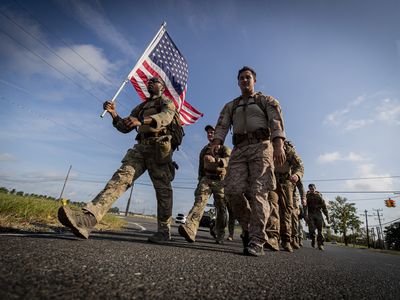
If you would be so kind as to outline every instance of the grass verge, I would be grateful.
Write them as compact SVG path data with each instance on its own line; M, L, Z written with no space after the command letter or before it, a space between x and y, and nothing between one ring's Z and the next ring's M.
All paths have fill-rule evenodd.
M0 193L0 228L2 231L11 230L38 231L48 231L63 227L57 218L57 212L61 204L60 202L43 198L35 197L23 196ZM119 230L127 223L115 215L107 214L99 224L95 226L97 230Z

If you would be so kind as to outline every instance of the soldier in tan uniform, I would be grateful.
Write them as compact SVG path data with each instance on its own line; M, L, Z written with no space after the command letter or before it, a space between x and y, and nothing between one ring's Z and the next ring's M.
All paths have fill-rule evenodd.
M267 225L267 230L268 240L266 246L274 250L279 250L278 238L279 240L280 238L283 249L289 252L293 252L292 243L292 225L293 203L293 191L297 182L301 179L304 173L304 169L302 161L291 142L285 140L284 145L284 149L286 157L285 164L275 167L275 175L277 183L277 187L271 194L269 198L272 209L271 216ZM275 212L278 207L279 213ZM298 248L296 243L293 244ZM279 232L279 236L277 236L277 232Z
M305 194L304 187L301 180L297 181L297 182L293 192L293 201L292 224L292 248L294 249L298 249L303 246L302 245L302 230L303 232L302 226L300 220L301 211L303 206L305 206ZM296 190L297 188L298 192L297 194Z
M203 213L209 198L212 194L214 198L214 205L216 209L216 224L214 230L215 238L217 243L222 243L225 234L226 220L226 201L224 195L223 180L226 174L226 169L231 151L227 146L222 146L213 154L211 147L211 142L214 138L214 133L215 129L209 124L205 128L209 142L201 151L199 157L199 165L198 176L199 180L198 185L195 191L195 199L194 204L188 215L186 223L179 226L178 231L181 236L185 238L186 241L193 243L195 239Z
M176 112L174 102L162 96L164 89L164 83L161 79L154 77L148 80L148 89L150 96L145 102L134 108L129 116L123 119L117 114L114 103L107 101L103 106L112 117L114 128L123 133L129 133L136 127L138 132L136 137L137 143L130 149L122 160L122 164L109 181L103 190L89 203L80 211L73 211L68 206L64 206L59 209L58 218L63 225L70 228L75 235L82 238L88 238L96 223L100 222L112 205L134 182L140 176L147 170L155 188L157 201L158 232L148 238L150 242L163 242L171 239L170 228L172 216L173 193L171 183L175 174L175 168L172 159L173 150L171 144L171 135L167 134L167 126L172 122Z
M272 97L255 92L256 74L254 70L248 67L243 67L238 73L238 84L241 90L241 96L226 104L220 113L213 142L213 149L217 149L222 145L229 130L232 125L234 147L231 155L225 180L225 196L232 206L234 214L243 228L242 237L245 255L259 256L264 254L263 246L267 239L265 228L270 212L270 208L268 200L268 192L275 189L274 164L279 165L285 161L285 156L283 145L285 139L284 124L279 103Z
M317 230L317 244L319 250L324 250L323 244L324 240L324 235L323 237L322 231L324 224L322 213L324 214L328 223L330 222L328 212L325 201L322 197L321 193L317 192L314 184L309 184L309 190L306 195L306 204L307 202L306 210L307 214L306 215L306 219L308 223L309 231L311 239L311 244L314 249L316 240L315 234L315 230Z

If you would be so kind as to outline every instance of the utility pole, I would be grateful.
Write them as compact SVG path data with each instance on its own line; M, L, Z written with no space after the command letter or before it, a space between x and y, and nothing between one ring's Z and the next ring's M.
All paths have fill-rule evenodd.
M72 166L71 164L70 166L66 176L62 190L60 196L59 195L59 200L62 200L62 196L67 182Z
M133 184L132 184L129 198L128 199L127 205L126 207L125 216L128 216L129 209L132 195L133 189Z
M372 209L375 210L377 212L378 222L379 222L380 234L382 238L381 241L382 241L381 248L385 248L383 247L384 245L384 243L383 238L384 240L383 232L382 228L381 221L380 217L384 215L379 213L381 212L379 211L382 211L382 209Z
M366 225L367 242L368 249L369 248L370 248L369 230L368 221L368 217L371 217L375 215L368 215L368 211L366 210L365 209L364 213Z
M367 210L363 211L365 212L366 226L367 242L367 247L370 248L369 238L369 234L368 221L368 214L367 216L368 211Z

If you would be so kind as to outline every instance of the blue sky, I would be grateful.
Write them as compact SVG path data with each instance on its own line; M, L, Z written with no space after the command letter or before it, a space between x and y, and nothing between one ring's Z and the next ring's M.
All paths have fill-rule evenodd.
M278 98L282 107L288 139L292 140L303 159L305 167L305 185L313 181L328 201L340 194L355 203L360 215L366 208L371 215L374 209L382 209L384 223L400 217L399 208L385 208L383 200L391 197L400 203L400 196L391 192L400 190L399 150L400 108L400 2L392 1L145 1L37 1L2 1L0 8L0 128L0 186L35 193L59 196L67 170L72 164L72 171L63 196L76 201L90 201L102 188L118 167L125 151L134 144L134 134L121 134L112 127L109 115L101 120L102 102L112 97L163 22L167 21L167 30L189 64L189 74L187 100L205 115L196 124L186 127L185 143L174 156L180 167L174 182L174 213L187 213L193 203L193 194L197 181L198 153L206 143L205 124L215 124L224 104L240 94L236 79L238 69L247 64L257 71L256 89ZM135 185L131 210L147 213L156 213L156 199L149 178L145 174ZM132 86L128 85L117 100L117 110L125 117L140 100ZM113 205L125 209L129 191ZM343 180L353 178L378 178L374 179ZM373 225L379 222L373 218L368 222ZM231 135L227 136L227 145L231 144ZM342 193L360 191L371 193Z

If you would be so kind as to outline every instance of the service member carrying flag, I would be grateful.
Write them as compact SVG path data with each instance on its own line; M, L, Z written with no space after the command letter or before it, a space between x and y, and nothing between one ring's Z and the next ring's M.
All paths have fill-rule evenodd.
M58 214L59 221L65 226L70 228L75 235L81 238L88 238L95 225L100 221L118 198L147 170L155 188L157 201L158 232L147 239L151 242L160 243L170 240L171 236L170 229L172 214L173 193L171 183L174 178L175 170L172 154L181 141L183 132L178 130L180 123L187 124L194 123L202 114L191 107L185 100L187 76L187 65L183 57L167 33L164 23L157 34L136 65L111 101L105 102L103 106L113 119L113 126L122 133L129 133L135 128L139 131L135 139L139 142L130 149L122 160L122 165L114 174L105 187L97 196L80 211L73 211L67 206L60 207ZM131 81L141 97L145 101L134 108L128 117L122 118L118 115L114 101L125 85L127 80Z

